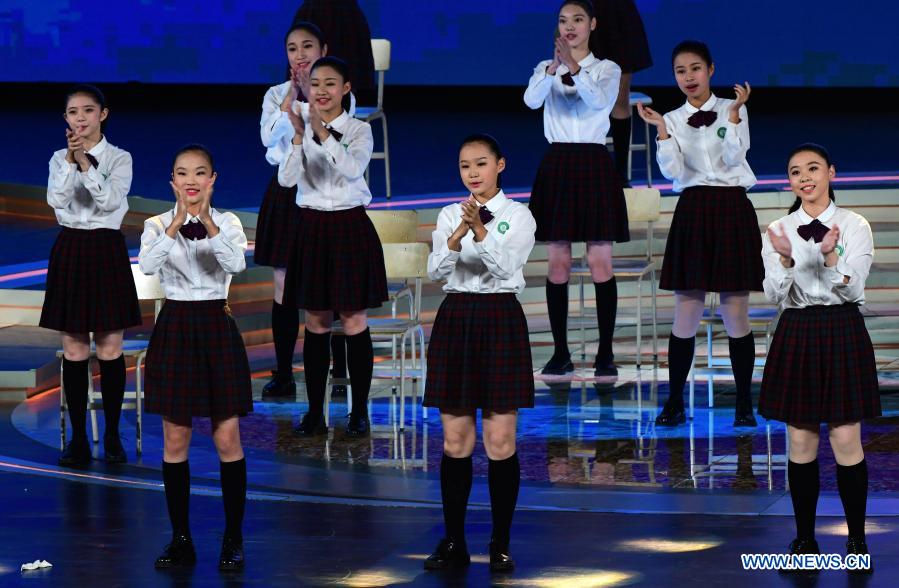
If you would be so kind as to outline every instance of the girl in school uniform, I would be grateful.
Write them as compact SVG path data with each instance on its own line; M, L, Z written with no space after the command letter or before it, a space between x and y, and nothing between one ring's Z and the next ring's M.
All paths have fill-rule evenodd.
M865 523L868 471L861 442L861 421L882 415L873 346L858 306L865 304L865 284L874 256L872 230L864 217L836 206L831 182L836 172L827 151L819 145L803 144L791 152L787 174L796 200L788 215L769 225L762 250L765 268L764 288L767 298L782 309L765 366L759 403L759 415L787 423L790 445L788 478L797 529L796 539L789 545L792 554L819 553L814 535L816 506L819 492L819 466L817 458L821 423L828 423L830 443L835 457L838 488L848 527L847 554L867 554Z
M532 109L543 107L544 131L550 146L539 167L530 199L530 209L537 223L536 239L548 243L547 305L555 349L552 357L542 370L542 374L561 375L574 371L567 343L568 290L571 262L571 242L586 242L588 263L595 286L599 335L599 347L594 366L596 376L617 374L612 347L617 305L617 285L612 270L612 243L629 241L626 203L621 184L605 145L610 113L615 105L621 73L620 67L611 61L597 59L588 48L590 34L597 26L591 2L582 0L563 1L560 11L553 59L540 62L535 69L524 96L525 103Z
M65 113L67 147L54 153L50 161L47 200L62 228L50 254L45 298L39 323L41 327L61 331L64 352L62 378L73 435L59 458L59 465L78 466L91 461L91 451L86 432L90 353L89 333L93 333L100 370L105 425L104 442L105 460L110 463L125 463L126 455L119 437L119 422L124 394L126 370L122 347L124 329L142 323L126 242L119 228L128 209L127 195L132 181L132 159L129 153L110 144L102 131L109 113L103 93L92 85L78 85L66 95Z
M279 183L285 187L298 186L297 204L300 208L300 216L285 280L284 303L305 310L304 365L309 408L296 431L300 435L318 435L326 432L323 405L330 359L330 334L334 311L338 311L346 336L347 363L352 389L352 409L345 432L352 437L369 433L367 403L373 368L373 348L366 313L368 308L378 308L388 298L383 252L378 236L365 210L372 197L363 177L374 147L370 125L348 115L351 84L346 63L334 57L323 57L313 65L310 76L309 114L307 120L288 109L294 132L291 149L279 166Z
M472 483L472 454L476 438L476 411L482 409L483 440L489 460L488 475L494 529L489 547L491 572L511 571L515 565L509 554L510 530L520 483L520 467L515 445L518 409L534 407L534 385L527 323L517 296L524 288L523 268L534 245L536 224L527 207L506 197L500 187L499 176L506 164L497 141L489 135L473 135L462 142L459 161L461 178L471 195L464 201L441 209L433 236L433 252L429 258L429 278L447 282L443 289L447 294L438 311L427 352L428 372L424 405L439 407L444 433L444 449L440 473L446 535L423 565L432 570L469 565L470 561L464 533L465 514Z
M242 569L244 564L242 526L246 497L246 461L241 447L238 418L253 410L249 366L245 346L225 300L232 276L244 270L247 241L240 222L232 212L222 213L210 205L216 174L212 156L204 146L192 144L177 151L173 165L172 186L177 201L173 210L146 220L142 237L139 263L144 274L158 274L167 299L159 315L147 350L145 390L147 412L163 415L164 445L163 478L173 537L155 563L157 569L194 565L196 557L189 526L190 469L188 459L193 417L210 417L213 427L213 439L220 458L220 475L226 522L219 563L221 571Z
M644 26L634 0L597 0L594 4L598 26L591 32L590 43L591 52L600 59L608 59L617 64L622 71L618 94L610 119L610 134L612 138L616 169L623 183L627 183L627 165L632 135L631 120L630 90L633 74L652 66L652 60Z
M696 333L704 310L706 291L720 292L720 309L729 339L729 349L737 391L734 426L756 426L750 393L755 357L755 345L748 318L749 291L761 291L764 272L761 256L761 235L755 210L745 191L757 183L746 157L750 144L746 103L751 90L748 84L734 86L735 100L720 98L711 93L710 81L715 69L709 49L704 43L690 40L680 43L673 49L672 62L678 86L688 99L683 106L662 116L650 108L638 104L638 114L657 129L657 158L662 174L674 182L674 191L680 193L667 241L659 287L675 292L675 316L669 343L670 395L656 421L659 425L672 426L685 422L683 390L693 359Z

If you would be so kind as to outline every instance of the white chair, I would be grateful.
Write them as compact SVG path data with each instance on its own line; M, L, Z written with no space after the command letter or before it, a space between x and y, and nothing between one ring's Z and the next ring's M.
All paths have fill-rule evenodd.
M139 456L142 452L143 378L143 362L145 358L148 341L127 340L123 341L123 354L126 359L135 358L135 390L125 392L122 410L134 409L136 413L135 435L136 451ZM154 303L154 322L161 309L165 294L156 275L148 276L142 273L137 264L132 264L131 268L138 299L142 301L151 299ZM88 408L90 412L93 443L99 443L99 431L96 411L103 410L102 395L93 388L93 370L88 368ZM60 360L60 449L64 449L67 438L65 416L67 409L64 387L63 362ZM91 334L91 351L89 362L97 357ZM61 359L64 354L62 350L57 350L57 357Z
M646 248L644 257L637 259L613 259L613 273L616 278L636 279L637 291L635 323L636 331L636 366L640 368L642 357L642 341L643 309L642 300L644 279L649 276L651 295L651 315L653 346L653 362L658 359L658 344L656 290L656 274L660 267L658 262L653 260L653 238L654 224L660 219L660 192L656 189L625 189L629 223L647 222ZM581 359L586 357L586 328L595 326L597 322L595 316L587 316L585 304L585 281L593 279L585 257L578 262L572 264L570 276L578 278L579 298L579 314L568 322L580 328L581 338Z
M652 165L650 129L650 124L644 121L644 143L631 143L628 155L628 181L632 180L632 155L634 151L646 152L646 174L648 187L652 187ZM635 111L631 119L635 121L640 119L636 112L636 107L638 103L648 106L652 104L652 98L643 93L637 92L630 92L629 97L629 104ZM612 137L607 137L607 146L612 145Z
M369 123L380 118L383 134L383 151L374 151L371 160L383 159L385 163L385 172L386 194L388 200L391 196L390 161L389 155L387 122L383 107L383 100L385 72L390 69L391 43L388 39L371 39L375 70L377 74L377 104L373 106L357 106L354 117ZM366 182L370 181L368 168L365 173Z

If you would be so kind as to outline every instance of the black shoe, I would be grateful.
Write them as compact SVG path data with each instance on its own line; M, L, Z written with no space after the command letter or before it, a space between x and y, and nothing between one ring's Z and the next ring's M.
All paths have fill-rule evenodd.
M574 371L574 367L569 354L565 356L560 357L554 354L544 367L541 372L544 375L564 375Z
M322 414L316 416L311 413L306 413L303 418L299 426L294 429L294 433L301 436L315 436L327 434L328 430L324 419L324 415Z
M90 445L86 438L78 440L73 440L68 443L58 459L58 465L69 467L76 467L88 465L92 458Z
M802 539L796 538L790 543L789 550L789 555L812 555L820 553L819 547L817 541L813 539ZM819 570L780 569L778 573L785 574L817 574Z
M465 545L458 543L444 537L439 543L435 550L424 562L424 569L429 570L444 570L453 567L464 567L470 565L470 556Z
M850 537L847 541L847 555L868 555L869 553L866 543L864 541L855 539ZM854 575L858 575L873 574L873 561L869 559L870 563L869 567L864 569L847 569L847 572Z
M244 554L242 542L239 542L226 535L223 539L220 555L218 567L220 571L241 571L244 567Z
M735 413L735 417L733 423L733 427L757 427L757 422L751 409L748 413L741 413L739 412Z
M164 549L161 555L155 560L155 569L167 569L176 567L196 565L196 552L191 538L185 535L177 535L173 539Z
M488 547L490 559L490 571L494 573L507 573L514 570L514 560L510 557L509 552L508 545L504 545L491 541Z
M104 435L104 458L106 463L113 464L123 464L127 462L127 457L118 434L114 435Z
M368 435L370 429L368 416L355 413L350 414L346 425L345 432L347 436L358 437Z
M276 370L272 370L272 379L262 388L262 397L275 397L296 398L296 386L292 372L286 374Z
M685 412L683 407L677 408L676 409L672 408L666 403L661 413L656 417L655 421L656 425L673 427L686 422Z
M594 377L613 376L618 376L618 371L617 367L614 363L614 356L605 359L601 359L597 356L594 362Z

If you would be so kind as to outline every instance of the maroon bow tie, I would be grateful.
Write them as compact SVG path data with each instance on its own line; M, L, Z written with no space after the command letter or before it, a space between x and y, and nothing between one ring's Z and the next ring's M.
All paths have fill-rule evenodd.
M703 126L709 127L714 123L717 118L717 113L714 111L704 111L700 110L691 115L687 120L687 124L695 128L699 128Z
M811 223L804 225L797 226L797 232L804 241L808 241L811 237L815 243L820 243L823 239L830 229L816 218Z
M92 166L96 169L98 169L99 165L98 161L95 156L85 151L85 155L88 160Z
M207 238L207 229L201 222L197 221L184 223L178 232L187 239L192 240L204 239Z
M327 125L325 127L329 132L338 142L342 140L343 134L331 127ZM313 140L316 144L320 145L322 144L320 140L317 135L313 134Z
M569 71L569 73L562 74L561 79L562 83L567 86L575 86L573 78Z
M486 206L481 206L478 210L479 217L482 223L486 225L494 219L494 216Z

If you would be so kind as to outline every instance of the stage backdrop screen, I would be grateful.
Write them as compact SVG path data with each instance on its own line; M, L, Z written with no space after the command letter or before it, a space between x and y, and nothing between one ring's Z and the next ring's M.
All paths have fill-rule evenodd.
M279 82L284 70L283 35L302 0L0 0L0 81L21 82L57 81L254 84ZM895 0L868 0L864 2L767 0L732 1L696 0L636 0L647 30L655 66L636 75L635 85L671 85L670 52L674 44L686 37L707 41L717 63L719 84L747 80L759 86L828 87L851 86L899 87L899 45L894 38L899 6ZM359 0L375 37L389 38L394 46L388 82L399 85L524 85L537 61L550 56L559 0Z

